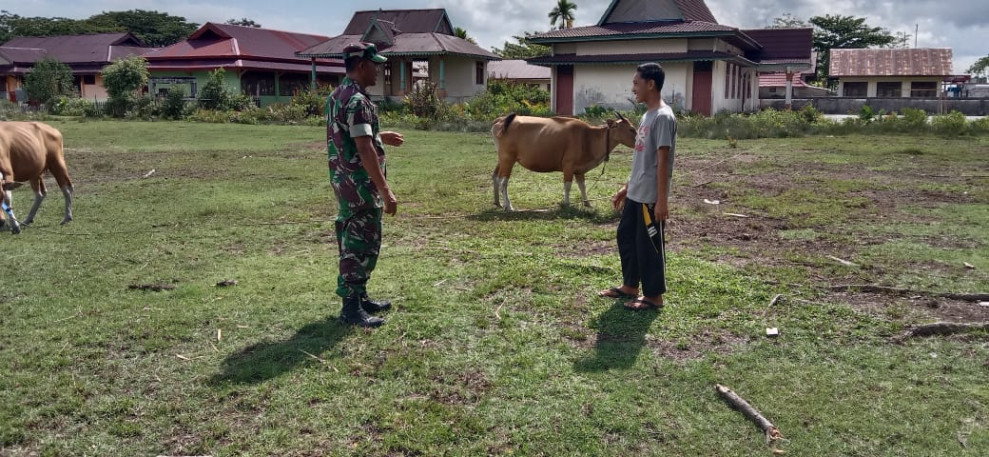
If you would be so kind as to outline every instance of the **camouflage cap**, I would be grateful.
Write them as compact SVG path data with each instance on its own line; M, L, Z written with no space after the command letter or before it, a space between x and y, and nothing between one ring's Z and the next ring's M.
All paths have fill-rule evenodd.
M344 49L344 59L348 59L354 57L359 57L377 63L382 63L387 61L387 58L378 53L378 52L374 43L356 42L347 45Z

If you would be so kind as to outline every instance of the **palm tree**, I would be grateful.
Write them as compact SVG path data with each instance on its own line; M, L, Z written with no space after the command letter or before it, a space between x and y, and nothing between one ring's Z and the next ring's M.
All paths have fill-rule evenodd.
M471 43L477 45L476 40L468 35L468 32L464 29L460 27L454 27L454 35Z
M554 8L548 15L551 20L551 26L555 26L558 21L560 22L559 30L566 28L568 29L573 27L574 13L578 6L568 0L558 0L557 4Z

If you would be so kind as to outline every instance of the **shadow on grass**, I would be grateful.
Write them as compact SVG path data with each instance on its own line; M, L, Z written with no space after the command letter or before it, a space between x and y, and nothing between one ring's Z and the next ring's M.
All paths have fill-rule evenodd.
M566 206L561 203L556 208L520 210L508 212L501 208L492 207L477 214L469 215L466 219L477 221L516 221L520 220L527 221L552 220L573 220L578 219L600 224L617 221L618 215L610 211L599 212L592 208L586 208L582 206ZM610 204L610 201L599 204Z
M208 384L217 385L229 382L243 384L253 384L277 377L293 369L298 365L307 361L316 361L309 354L319 357L352 332L352 327L338 322L335 316L302 326L289 340L278 342L263 342L257 343L227 357L223 362L222 371L211 378Z
M635 311L624 308L623 304L625 300L616 300L612 307L599 316L593 324L598 331L594 346L594 355L574 362L574 370L581 372L590 372L605 371L611 369L624 369L632 366L646 343L645 337L652 323L660 314L660 310Z

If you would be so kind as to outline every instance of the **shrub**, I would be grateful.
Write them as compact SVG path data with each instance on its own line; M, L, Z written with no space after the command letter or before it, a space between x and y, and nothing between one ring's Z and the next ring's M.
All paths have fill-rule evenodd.
M185 115L186 106L184 90L180 88L171 88L162 99L160 109L161 116L166 119L180 119Z
M819 122L823 119L823 114L812 105L811 104L806 104L799 112L803 120L811 124Z
M109 96L107 103L107 112L116 117L124 117L133 107L138 106L135 96L137 90L147 84L149 77L146 60L142 57L132 56L115 62L105 67L102 73L103 82Z
M226 91L226 94L219 109L225 110L242 111L253 109L257 107L254 97L246 94L232 94Z
M960 112L953 110L947 115L933 117L931 121L932 130L939 134L947 136L959 136L968 133L967 118Z
M46 57L36 63L30 72L24 76L24 88L29 98L43 104L50 104L61 97L70 96L75 93L72 71L69 66L52 57Z
M68 116L86 116L88 110L95 105L93 102L89 100L77 97L66 98L68 97L61 97L58 103L59 107L58 113L52 113Z
M430 80L427 80L415 83L412 89L406 96L404 101L412 113L418 117L423 118L434 119L444 103L437 95L436 84Z
M197 96L198 103L200 108L211 110L219 110L226 106L228 101L229 95L224 84L224 76L225 72L222 68L219 68L209 73L207 81L199 92Z
M327 84L327 85L318 86L316 90L309 90L301 91L294 95L290 103L291 105L304 107L308 117L318 116L320 117L325 116L325 110L326 100L329 94L332 93L333 87Z
M859 119L867 124L872 122L875 117L875 113L872 107L868 105L863 105L859 111L858 116Z

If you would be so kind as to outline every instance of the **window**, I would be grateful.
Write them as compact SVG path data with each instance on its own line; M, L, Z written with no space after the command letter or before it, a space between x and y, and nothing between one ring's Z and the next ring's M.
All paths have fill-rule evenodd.
M311 75L301 74L283 74L279 79L279 87L280 95L285 96L293 96L301 92L308 91L311 80Z
M83 75L82 77L82 81L84 85L95 85L96 83L96 79L95 75Z
M877 82L877 97L901 97L902 91L902 83L897 81L898 82Z
M485 72L484 68L485 66L483 61L477 61L476 64L476 85L485 85Z
M868 83L866 82L847 82L843 84L843 96L848 97L867 97Z
M247 72L242 76L241 81L242 92L247 95L256 96L271 96L275 95L275 88L274 73L269 73Z
M937 97L937 82L933 81L927 82L922 82L916 81L911 83L911 97Z

